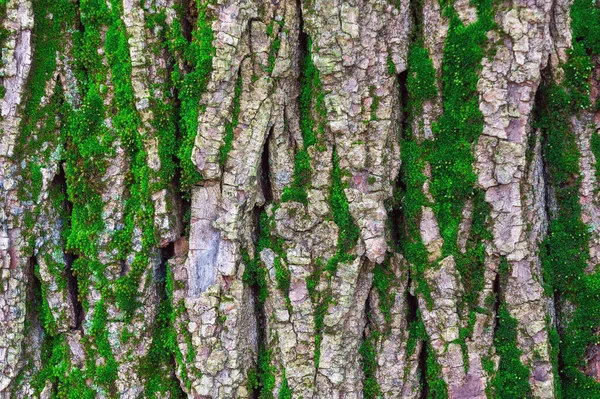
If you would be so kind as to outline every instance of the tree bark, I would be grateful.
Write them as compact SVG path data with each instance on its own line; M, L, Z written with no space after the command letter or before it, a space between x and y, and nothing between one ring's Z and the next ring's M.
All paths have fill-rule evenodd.
M598 186L600 146L600 4L595 0L550 1L434 0L247 0L0 0L1 86L0 153L0 398L434 398L600 398L600 286L596 267L600 262L600 196Z

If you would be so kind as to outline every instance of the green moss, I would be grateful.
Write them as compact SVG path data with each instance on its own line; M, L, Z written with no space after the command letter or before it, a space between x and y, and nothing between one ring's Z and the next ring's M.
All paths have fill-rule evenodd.
M557 330L554 326L550 326L548 330L549 332L549 338L551 349L552 370L554 375L554 398L559 399L563 399L562 390L562 385L559 378L560 374L559 362L560 352L560 336Z
M324 325L324 318L333 297L331 290L331 278L336 274L339 262L354 262L354 257L351 253L359 238L359 230L350 213L347 200L344 191L344 185L341 180L341 172L337 155L334 147L332 154L332 181L329 200L333 218L338 228L337 251L327 262L324 269L319 259L316 263L315 267L307 280L307 287L312 300L315 305L314 323L315 327L315 362L317 369L320 361L320 347ZM316 289L323 275L327 280L327 288L322 292L318 292Z
M429 266L428 253L420 234L419 223L423 206L429 205L422 188L426 178L423 172L425 165L422 145L409 135L402 140L401 151L401 156L403 160L400 178L405 191L399 195L403 197L402 205L405 221L405 230L401 230L400 249L411 266L411 275L416 284L417 292L423 294L429 307L433 306L429 287L424 275Z
M269 75L274 71L275 62L281 46L281 39L280 35L284 24L284 20L276 22L279 26L278 32L275 32L275 37L272 42L269 51L267 71ZM275 23L271 22L267 29L267 35L271 37L274 32L273 27Z
M241 73L236 82L233 101L232 105L231 120L225 123L225 131L224 142L220 150L220 155L219 164L224 167L229 153L232 148L234 133L234 129L237 128L239 122L240 104L242 89L242 84Z
M268 271L266 266L260 258L260 254L264 249L269 248L275 253L274 264L277 287L284 295L288 309L292 309L289 294L291 279L290 271L285 266L282 261L285 257L282 240L271 233L274 222L264 208L259 215L258 226L258 236L255 247L253 259L245 248L241 250L245 266L243 278L245 284L252 287L256 290L258 300L255 305L258 313L265 313L264 304L269 295L268 284ZM259 349L256 369L247 369L247 385L249 392L261 399L272 399L276 383L275 375L276 367L272 358L272 344L262 345ZM283 382L279 389L279 398L289 398L291 394L285 376L285 370L282 370ZM278 206L276 203L271 210L274 214Z
M18 169L16 176L20 176L17 194L23 204L36 204L32 207L26 207L26 217L28 222L23 230L24 239L30 244L23 250L28 254L32 254L34 245L33 229L42 207L36 206L43 184L42 168L50 168L62 154L62 146L57 131L59 127L57 115L60 114L60 98L62 94L62 87L57 83L47 99L46 92L47 86L54 77L56 66L56 53L60 47L60 35L66 28L66 21L74 16L74 7L63 0L51 4L47 1L36 2L33 10L35 15L34 34L32 38L32 47L34 51L32 58L32 69L25 92L25 106L21 113L23 117L14 152ZM7 32L3 28L0 32L0 43L5 39ZM0 15L6 12L6 3L0 6Z
M377 368L377 364L375 346L379 336L378 332L374 331L367 336L362 343L359 349L359 353L361 356L361 361L364 378L363 379L363 394L365 399L377 399L382 397L382 392L375 375Z
M317 136L323 136L324 125L323 120L325 113L324 99L318 70L315 66L312 60L311 48L312 46L310 39L308 39L308 51L302 62L301 68L299 104L300 122L300 127L303 140L303 147L297 150L295 157L294 172L293 180L290 186L285 188L281 198L281 202L294 201L299 202L305 205L308 203L307 190L310 185L312 173L310 162L309 148L317 143Z
M125 26L121 19L123 11L121 3L113 0L109 19L104 22L108 24L104 46L114 88L113 104L116 110L112 118L113 131L126 151L130 159L129 165L128 186L130 196L126 199L124 212L125 226L115 232L115 239L111 245L120 252L117 258L124 261L131 253L134 240L133 233L136 228L141 228L141 249L135 252L128 273L115 281L114 292L118 304L129 321L140 304L137 298L141 277L156 254L153 249L157 243L154 233L153 214L154 210L150 190L150 174L143 139L139 132L141 122L135 107L135 98L131 81L132 69Z
M396 66L391 56L388 56L387 61L387 69L389 74L393 76L397 75L396 74Z
M159 310L154 322L152 342L147 355L141 362L139 372L145 382L144 393L144 398L156 398L168 393L170 398L185 398L177 379L164 377L171 371L173 362L176 362L179 368L181 379L189 390L191 385L185 364L182 360L182 355L178 347L174 325L175 319L175 311L173 307L173 287L172 272L168 269L162 295L159 305Z
M419 341L423 342L423 350L426 351L425 356L425 365L424 370L419 371L426 374L421 377L427 385L426 394L428 399L444 399L448 397L447 390L447 385L442 378L442 371L433 351L422 319L420 310L417 308L416 318L409 323L409 333L406 350L407 358L413 355ZM410 369L406 367L404 378L406 378Z
M52 392L53 398L76 399L92 399L96 397L97 393L86 384L86 378L84 372L71 366L70 351L65 337L61 335L45 337L41 350L41 368L32 382L36 395L39 395L44 388L46 381L51 381L53 384L54 392Z
M282 377L282 381L279 392L278 399L292 399L292 396L291 391L289 387L286 375L285 370L283 370Z
M587 0L575 0L572 5L570 10L572 37L572 48L569 52L568 57L568 61L564 67L565 75L565 87L569 92L571 99L571 105L574 111L590 107L590 80L594 65L591 56L600 54L600 9L597 3Z
M4 45L9 36L9 30L2 26L0 29L0 48L4 48ZM0 20L5 21L7 13L7 6L8 0L0 0ZM3 98L5 93L6 89L2 84L0 90L2 90L0 94L0 98Z
M175 117L177 113L183 115L181 126L188 129L194 120L193 138L196 133L200 94L206 86L212 57L210 46L212 34L203 9L193 44L171 43L173 53L182 50L180 55L187 66L195 66L190 76L177 81L177 88L182 100L181 108L173 106L171 97L163 102L170 85L150 86L152 108L158 141L161 170L156 172L148 168L143 138L138 131L142 123L137 113L131 80L131 64L125 26L122 21L123 7L120 1L112 1L109 7L101 0L88 0L75 4L66 0L53 1L42 0L34 2L33 69L28 85L23 122L17 148L24 157L22 177L31 184L20 188L19 195L26 201L34 200L41 193L42 169L63 160L68 194L50 192L50 199L56 212L64 208L66 199L73 205L71 215L62 215L66 250L77 257L72 267L79 283L80 299L88 317L83 343L87 360L83 370L71 369L62 337L57 334L58 328L48 305L46 288L41 286L40 317L46 333L44 366L39 379L42 388L46 380L52 381L59 397L80 398L97 396L88 387L93 386L97 392L112 397L118 368L107 333L107 309L116 302L125 315L125 321L130 320L139 303L137 296L142 277L157 256L151 193L168 185L176 175L175 155L177 151ZM107 170L108 160L116 156L115 147L117 141L126 151L127 159L124 225L115 234L108 248L100 240L106 233L103 217L104 203L102 196L106 189L102 180ZM161 303L148 359L156 365L172 371L172 358L182 365L182 356L175 344L172 306L164 299ZM59 83L48 100L45 91L47 83L55 77L57 51L61 49L63 34L75 26L79 16L82 29L72 31L75 73L82 104L70 97L66 98ZM158 380L149 374L146 383L147 398L169 391L172 397L179 395L174 384ZM108 264L128 259L129 273L110 283L104 272ZM160 35L155 53L164 45L166 25L164 12L148 21ZM64 273L64 264L55 260L53 254L42 254L51 274ZM37 213L30 212L24 217L26 230L31 231L36 223ZM114 90L111 105L105 106L108 89L105 78L109 76ZM141 231L141 249L132 247L135 230ZM102 298L90 308L89 297L92 290ZM97 258L101 251L108 251L112 257L105 263ZM124 340L135 338L125 328L119 336ZM60 289L66 289L66 279L56 278ZM31 236L26 238L32 248L36 238ZM169 30L169 41L175 42L175 34Z
M189 196L190 191L192 186L200 182L202 178L192 161L191 157L198 128L198 115L201 110L200 101L202 95L205 91L212 71L212 61L215 51L212 43L214 36L211 25L213 17L209 11L208 5L212 3L212 0L196 0L198 15L196 25L192 33L192 40L188 43L184 36L180 20L184 18L183 13L179 12L179 18L174 20L168 33L170 52L178 59L182 59L184 63L184 70L180 70L176 64L172 77L180 104L178 111L180 116L179 125L182 142L178 152L181 170L180 187L185 196Z
M532 398L531 389L529 382L530 370L521 363L520 357L522 353L517 344L517 337L518 321L512 317L507 308L504 299L500 298L500 304L496 318L497 325L494 337L494 344L497 354L500 358L498 369L491 383L495 397L499 399L517 398ZM510 272L510 266L505 257L501 257L499 267L500 285L506 286L506 280Z
M267 277L267 272L265 267L256 255L254 259L251 259L246 249L241 250L243 260L245 267L243 277L244 283L249 286L255 286L258 290L258 303L262 306L268 296Z
M422 110L422 106L423 102L435 98L437 94L436 75L434 67L427 50L423 47L421 43L416 43L410 46L408 57L408 74L406 83L408 92L410 97L410 106L413 115L418 115Z
M465 27L451 5L447 6L444 12L449 19L449 29L444 48L444 55L442 72L443 92L443 112L434 127L435 140L432 154L429 158L432 167L431 192L435 199L434 210L436 214L444 244L444 254L456 253L458 226L462 219L461 213L465 203L473 194L473 189L476 177L472 169L474 158L471 150L472 144L476 142L483 129L483 117L479 109L479 98L477 94L477 84L485 47L487 43L486 32L494 27L493 17L494 13L491 0L476 1L478 21Z
M431 205L423 193L423 185L427 179L424 173L425 164L432 143L416 139L418 135L410 130L416 117L421 115L424 102L435 98L437 91L435 71L431 60L427 51L419 41L414 41L410 48L408 58L408 72L406 84L406 89L408 93L408 103L404 105L407 116L407 130L403 132L401 139L401 156L402 162L400 178L401 187L396 194L405 222L405 228L400 231L399 248L411 266L411 275L416 284L417 292L423 294L429 306L433 304L424 273L429 266L427 250L422 241L419 229L422 207Z
M545 281L555 297L573 305L573 313L566 315L562 314L564 327L559 336L554 329L550 330L557 397L600 397L600 384L580 370L588 346L597 343L596 332L600 315L600 285L597 273L587 274L586 270L589 260L589 246L590 232L581 219L581 206L579 200L579 189L581 181L579 170L580 155L570 123L571 116L583 109L596 111L590 101L590 81L593 69L592 57L600 53L600 9L596 3L584 0L575 0L571 8L572 49L564 69L565 77L563 85L551 84L541 92L542 103L538 110L538 125L544 133L543 153L548 165L548 171L558 204L558 212L555 219L551 220L548 234L541 248L542 263ZM591 147L596 159L600 159L600 142L596 133L592 136ZM598 177L600 168L597 163L595 172Z
M94 315L92 324L88 334L84 336L83 340L84 344L87 348L86 367L90 374L96 377L98 383L110 390L115 390L114 383L117 379L117 363L112 351L106 326L107 322L107 309L102 298L94 308ZM99 357L102 361L98 362Z
M419 310L417 308L417 317L409 322L409 333L406 352L407 352L407 356L412 356L416 350L417 344L419 340L427 340L428 338L422 318Z
M277 288L282 291L289 301L289 293L291 282L291 274L289 270L282 264L280 257L276 257L274 261L274 265L276 272Z
M314 358L315 366L318 370L320 362L321 346L323 335L324 323L324 319L327 312L329 306L332 301L333 297L331 292L329 288L325 292L320 292L317 298L314 317L315 337L315 343Z
M379 103L380 99L379 98L376 94L375 91L376 91L375 86L370 86L369 88L369 92L372 99L370 110L371 117L370 118L371 121L376 121L377 119L377 111L379 107Z
M427 399L444 399L448 398L447 384L442 378L442 368L436 358L430 343L426 343L427 356L426 361L426 377L428 390L427 391Z
M272 363L272 349L259 348L257 367L256 369L249 369L247 376L247 387L249 392L259 399L274 399L273 392L276 384L275 373L276 370ZM281 392L279 396L281 399Z
M105 227L102 217L103 202L100 193L102 189L101 177L106 169L105 154L112 154L112 150L101 137L109 135L102 121L104 114L104 106L94 84L84 98L80 111L73 111L67 106L63 106L63 112L67 115L66 138L68 144L66 154L65 172L67 183L67 189L69 200L73 205L71 217L71 225L67 239L67 249L80 256L96 257L98 252L96 239ZM86 175L86 179L81 178Z
M463 304L472 314L476 309L479 295L485 284L484 280L486 251L485 242L491 241L492 235L488 227L490 210L490 206L485 200L485 193L479 189L474 192L472 200L473 204L471 230L466 245L466 251L463 253L459 251L455 256L457 269L460 274L465 293L462 299Z
M396 294L392 288L394 276L393 272L390 267L390 260L388 256L382 264L375 264L373 271L373 285L378 293L379 301L379 307L384 317L386 324L390 325L392 321L391 309L394 303Z
M530 371L521 363L520 358L521 352L517 346L517 330L518 322L509 313L505 305L501 305L498 312L498 325L494 341L497 353L500 358L499 368L495 377L492 383L494 387L496 397L499 399L532 398L529 382Z
M597 327L600 316L600 308L597 304L600 297L600 285L596 274L586 275L586 269L589 259L589 242L590 234L587 226L581 221L581 207L579 200L580 177L578 164L580 155L569 123L571 110L578 102L578 94L555 85L551 85L542 92L543 102L539 117L539 126L545 133L543 148L558 206L558 215L549 224L549 233L541 248L541 256L545 281L562 301L569 301L574 307L573 313L566 319L559 346L559 358L562 366L559 373L564 397L590 397L600 394L600 384L591 378L584 375L580 368L587 347L598 342L594 332Z
M147 82L150 96L149 103L153 116L150 121L157 139L160 167L157 171L150 167L150 191L153 193L166 188L173 190L172 184L178 175L179 164L177 156L180 146L177 129L177 122L176 93L172 90L174 83L171 79L168 68L162 69L158 68L155 72L159 81ZM147 45L153 56L160 57L163 52L169 48L168 44L169 40L169 27L166 20L166 10L154 4L147 4L151 9L145 9L146 22L149 30L156 34L155 40Z
M492 1L474 1L478 14L478 21L467 26L463 25L451 4L441 4L445 14L449 20L449 30L445 43L441 79L442 86L443 112L439 120L433 124L434 140L424 140L423 135L408 131L404 132L401 143L401 155L403 162L400 179L404 190L400 194L406 230L401 231L400 249L411 266L411 277L415 281L418 293L422 294L429 308L433 305L425 274L427 269L436 265L429 261L429 255L420 235L419 224L423 207L431 207L436 215L444 241L443 256L454 255L464 286L469 288L462 304L468 308L469 320L468 326L460 331L458 342L462 346L466 361L466 338L471 335L476 313L476 303L484 281L485 241L491 237L487 227L488 207L481 192L474 191L476 176L471 167L474 161L471 149L483 130L483 117L480 113L477 92L477 83L487 42L486 32L494 27ZM418 37L421 26L418 20L415 33L417 37L409 52L407 81L408 103L405 108L408 115L407 126L414 127L415 117L422 114L424 102L437 97L436 73L426 50ZM459 223L462 219L462 211L467 200L474 200L474 222L465 255L456 247ZM447 397L447 389L439 375L439 368L429 347L426 378L430 397ZM433 204L429 202L423 192L423 185L427 180L423 172L426 162L431 163L432 175L429 188L434 198ZM416 345L416 333L420 331L427 341L423 326L413 323L410 330L418 330L411 334L411 349ZM417 120L416 129L422 129L421 122Z
M335 147L332 152L332 183L330 189L329 203L333 218L338 228L337 252L327 263L326 269L333 275L337 271L337 267L340 262L350 262L355 258L349 253L356 245L359 238L359 229L354 220L349 210L348 202L344 190L346 186L342 181L341 176L342 172L339 166L339 161Z
M155 245L152 216L153 210L149 192L149 175L143 143L138 131L140 123L134 104L135 100L131 83L131 66L125 28L121 19L122 5L115 1L109 11L105 3L93 0L81 3L80 7L83 30L74 34L76 41L75 51L78 77L84 98L80 109L72 109L69 103L62 105L65 118L64 136L67 146L65 168L69 201L73 204L70 227L67 232L67 249L78 256L72 267L79 281L80 295L84 308L89 311L87 299L90 284L101 293L101 300L95 304L91 326L84 340L87 359L84 371L87 378L111 391L115 389L113 383L117 377L117 366L107 334L107 301L116 300L129 320L138 303L135 299L140 277L148 265L150 249ZM131 251L132 236L135 225L142 229L142 249L135 254L129 274L118 279L110 286L104 273L106 266L98 260L99 243L105 227L102 219L104 204L102 197L105 188L101 182L110 157L114 157L113 144L117 138L130 158L130 170L126 180L130 192L125 204L125 227L117 232L111 248L119 251L116 260L125 258ZM112 129L108 129L104 122L107 115L104 105L104 97L107 90L103 82L109 71L114 87ZM96 50L103 47L109 64L104 65ZM106 29L106 41L102 43L100 31Z
M266 267L260 259L259 255L263 249L268 248L272 249L276 255L274 262L274 266L276 270L276 279L278 287L285 295L289 303L290 273L281 262L284 255L281 240L271 233L271 228L273 221L268 215L265 209L259 214L258 233L258 237L254 253L254 258L250 258L247 249L242 249L242 255L245 265L245 270L243 276L243 280L247 285L256 287L258 290L258 299L261 306L265 301L268 296L267 277L268 271Z

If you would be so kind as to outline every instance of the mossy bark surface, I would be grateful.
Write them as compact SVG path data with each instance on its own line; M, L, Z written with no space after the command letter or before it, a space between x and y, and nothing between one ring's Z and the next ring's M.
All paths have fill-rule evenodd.
M600 165L600 4L595 0L544 0L533 2L502 0L274 0L0 0L0 398L242 398L367 399L600 398Z

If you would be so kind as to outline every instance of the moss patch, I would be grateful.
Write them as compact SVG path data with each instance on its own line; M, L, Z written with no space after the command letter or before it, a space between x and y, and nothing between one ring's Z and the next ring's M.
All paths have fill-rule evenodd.
M294 174L292 182L290 186L285 188L281 198L281 202L294 201L307 205L308 201L307 190L310 186L312 173L310 162L309 148L317 143L317 137L322 137L324 129L323 119L325 115L324 99L321 87L319 73L312 60L311 49L312 45L310 39L308 39L308 50L302 62L301 68L299 105L300 121L300 126L303 142L302 148L297 150L295 157Z

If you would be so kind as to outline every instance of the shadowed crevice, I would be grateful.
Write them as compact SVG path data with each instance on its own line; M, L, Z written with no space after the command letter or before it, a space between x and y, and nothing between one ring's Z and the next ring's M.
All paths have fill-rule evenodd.
M65 252L65 264L66 262L65 272L67 277L69 297L71 301L73 308L75 320L75 326L71 330L78 330L83 332L82 323L84 319L84 312L82 304L80 300L79 293L79 282L77 278L73 272L73 264L77 257L77 256Z
M192 33L193 29L196 25L197 20L198 16L198 10L196 4L196 0L179 0L180 6L183 11L183 15L180 21L181 23L183 36L190 44L192 40Z
M175 252L175 242L170 242L164 247L160 248L160 261L157 268L156 273L155 279L158 281L165 281L167 273L167 265L170 259L174 258Z
M499 326L499 310L500 306L501 284L501 279L500 272L497 272L494 280L492 288L493 289L492 293L494 296L493 310L494 320L495 318L493 337L496 338Z
M80 298L79 282L73 269L74 264L78 258L78 256L63 249L63 257L65 264L65 274L67 281L68 296L72 306L74 318L74 324L70 330L78 330L83 332L82 323L85 316L82 304ZM58 168L50 185L52 192L59 194L64 200L54 205L60 209L53 209L61 216L60 224L64 230L70 225L71 217L73 208L73 204L68 200L67 185L65 172L62 166Z
M428 399L429 390L427 374L427 361L429 348L425 343L421 349L419 353L418 363L419 373L419 379L421 387L420 399Z
M269 143L273 135L274 128L275 127L271 126L267 135L264 145L258 174L259 178L259 185L261 188L265 200L265 204L271 203L273 200L273 193L271 183L270 164Z

